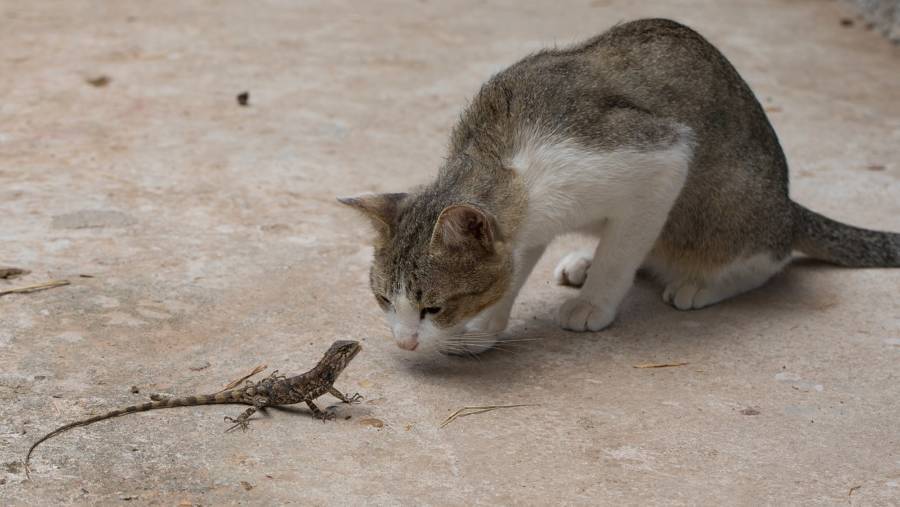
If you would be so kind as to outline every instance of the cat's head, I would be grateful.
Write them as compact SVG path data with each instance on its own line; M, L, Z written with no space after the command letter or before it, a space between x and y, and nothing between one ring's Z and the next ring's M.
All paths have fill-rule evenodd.
M432 194L371 194L338 200L367 215L376 230L374 258L370 273L370 286L391 327L397 345L405 350L438 351L446 353L478 353L494 344L495 337L506 325L506 314L500 311L501 318L492 318L510 285L513 269L508 245L501 236L494 218L482 208L471 203L445 202Z

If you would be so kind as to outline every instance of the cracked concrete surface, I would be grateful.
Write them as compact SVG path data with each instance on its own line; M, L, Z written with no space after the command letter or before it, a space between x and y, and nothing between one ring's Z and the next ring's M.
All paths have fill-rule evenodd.
M594 334L562 333L553 322L554 310L570 291L548 284L554 262L582 239L564 239L543 259L516 306L511 332L523 341L477 359L424 360L396 349L366 286L369 251L367 225L334 202L335 195L403 189L432 177L444 153L447 133L461 107L489 75L541 46L580 40L621 20L662 15L691 24L719 46L743 74L768 109L791 162L794 197L815 210L857 225L900 230L900 49L862 25L840 26L852 7L818 0L741 2L686 0L659 3L606 0L559 2L122 2L0 1L0 264L31 270L31 274L0 282L1 289L67 277L73 285L0 299L0 505L114 504L147 505L339 505L744 504L897 505L900 497L900 270L847 270L800 262L761 290L712 308L684 314L661 303L659 286L639 280L611 330ZM65 433L38 448L33 460L34 481L26 483L20 461L32 440L62 423L141 400L152 391L184 393L214 390L260 363L292 373L311 366L334 338L361 338L366 348L338 384L367 396L364 404L337 408L342 417L329 425L310 419L304 409L271 411L244 434L223 434L223 416L239 414L238 406L183 408L129 416ZM466 416L439 430L439 422L460 406L534 402L541 406ZM675 361L687 366L636 370L633 364ZM235 95L250 91L250 107L238 107Z

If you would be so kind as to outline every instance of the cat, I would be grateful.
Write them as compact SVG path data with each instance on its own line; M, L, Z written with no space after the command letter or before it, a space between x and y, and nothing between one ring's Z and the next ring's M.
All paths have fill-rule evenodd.
M484 84L452 132L448 156L435 181L409 193L370 194L338 199L366 215L377 230L369 283L379 305L386 314L398 346L409 351L429 348L452 354L475 354L491 347L507 325L515 297L548 244L561 233L587 233L600 239L596 250L574 252L563 259L554 273L558 283L581 287L579 295L562 304L557 317L562 328L574 331L599 331L610 325L639 268L654 272L664 287L662 298L679 310L700 309L760 286L790 262L793 250L834 264L853 267L900 267L900 234L861 229L833 221L790 200L787 163L775 133L755 95L726 58L697 32L669 19L643 19L619 25L572 48L542 50L501 71Z

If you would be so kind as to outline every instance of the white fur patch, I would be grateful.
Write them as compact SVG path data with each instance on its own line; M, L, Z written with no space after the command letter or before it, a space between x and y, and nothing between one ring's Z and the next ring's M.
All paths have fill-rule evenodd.
M393 308L386 314L393 333L394 337L398 344L407 344L411 345L417 342L420 328L420 313L418 308L407 298L405 294L400 293L393 296L392 300Z
M396 293L392 299L392 309L387 312L387 319L391 328L395 341L400 348L422 352L426 354L443 349L448 339L461 331L457 329L440 329L434 323L431 315L426 314L423 319L421 310L417 304L407 298L404 293Z
M762 253L734 261L716 273L708 276L707 280L684 282L676 281L667 285L662 296L664 300L681 310L699 309L719 302L756 288L760 286L777 273L790 261L790 255L777 262L770 253ZM669 277L673 274L662 274Z

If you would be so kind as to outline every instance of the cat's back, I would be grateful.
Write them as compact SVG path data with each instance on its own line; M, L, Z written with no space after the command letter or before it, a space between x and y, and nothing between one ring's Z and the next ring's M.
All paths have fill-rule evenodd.
M514 132L516 127L539 125L566 132L584 145L602 150L644 145L647 139L663 143L670 137L648 125L641 117L659 118L661 124L678 124L689 128L696 142L691 171L691 183L702 181L711 185L731 185L742 187L748 178L758 178L762 173L774 192L786 196L787 168L777 137L756 97L737 71L720 51L693 29L668 19L643 19L617 25L603 33L575 46L543 50L521 60L492 78L484 87L470 110L474 115L462 124L502 124L501 131Z
M763 119L762 111L746 83L720 51L693 29L669 19L643 19L617 25L603 33L575 46L541 51L522 60L497 76L499 82L517 89L525 96L532 96L532 103L552 105L564 98L571 104L569 111L592 111L591 104L618 106L623 104L655 114L674 118L691 127L701 136L710 129L720 129L727 124L734 128L747 128Z

